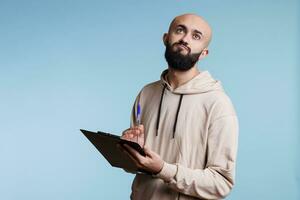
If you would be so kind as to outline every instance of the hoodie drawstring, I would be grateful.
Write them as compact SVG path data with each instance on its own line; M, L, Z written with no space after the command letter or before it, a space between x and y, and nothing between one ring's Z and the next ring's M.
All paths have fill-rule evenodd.
M159 105L158 114L156 126L156 136L158 136L159 123L160 119L161 108L164 94L166 86L165 84L162 91L160 102ZM172 138L176 137L175 136L175 135L177 124L178 117L180 109L182 103L183 93L182 95L181 93L180 98L176 114L176 116L173 128L173 136Z
M160 117L161 107L163 99L164 93L166 86L165 84L162 91L159 107L158 112L157 122L156 127L156 137L158 134L159 125Z
M175 135L177 122L178 116L180 109L183 96L183 93L182 95L181 93L180 98L177 110L175 121L173 128L173 139Z

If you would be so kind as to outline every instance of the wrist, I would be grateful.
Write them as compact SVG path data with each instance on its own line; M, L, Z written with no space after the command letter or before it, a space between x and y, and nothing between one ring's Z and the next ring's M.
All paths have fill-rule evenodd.
M162 160L161 160L159 164L159 166L156 171L151 174L156 175L160 173L163 168L165 162Z
M154 177L163 179L165 182L169 182L175 177L177 173L178 167L176 164L169 164L171 163L164 162L163 166L160 172L152 176Z

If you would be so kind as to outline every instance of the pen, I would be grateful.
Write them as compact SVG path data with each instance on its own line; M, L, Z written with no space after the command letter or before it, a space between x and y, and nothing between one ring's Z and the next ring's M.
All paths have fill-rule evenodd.
M141 116L141 112L140 103L138 103L137 110L137 116L136 114L137 121L137 125L138 127L141 123L141 118L140 120ZM138 144L139 135L137 135L137 142Z

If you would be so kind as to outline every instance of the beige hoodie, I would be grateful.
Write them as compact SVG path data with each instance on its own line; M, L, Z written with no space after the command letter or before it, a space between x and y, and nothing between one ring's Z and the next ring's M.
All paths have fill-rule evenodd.
M131 126L136 123L135 113L139 101L141 108L141 122L145 127L145 145L160 155L165 162L163 168L160 173L154 176L139 174L136 175L132 185L131 199L144 200L152 199L157 200L190 199L220 199L228 195L234 185L235 175L235 168L238 140L238 121L236 113L231 101L222 88L221 82L213 79L208 71L203 71L198 75L188 82L173 90L164 77L168 70L165 70L161 76L161 80L147 85L143 88L137 97L132 111L131 122Z

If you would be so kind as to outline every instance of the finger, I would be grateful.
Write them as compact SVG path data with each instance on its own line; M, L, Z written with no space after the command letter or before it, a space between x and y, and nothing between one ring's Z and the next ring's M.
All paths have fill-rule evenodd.
M140 135L144 134L144 126L143 125L139 125L137 129L136 130L136 134Z
M129 153L133 156L136 158L134 159L138 159L136 156L137 151L128 145L127 144L123 144L123 148Z
M125 134L120 137L123 139L128 139L128 134Z
M131 129L129 128L125 130L124 130L122 134L123 135L125 135L128 131L129 130Z
M134 149L128 145L126 144L124 144L124 146L129 153L140 163L141 163L141 161L145 158L141 155L139 155L141 154Z
M140 127L136 126L131 127L131 130L136 130Z
M140 135L141 131L140 129L137 129L134 131L135 135L136 136Z
M139 163L135 158L135 157L130 154L127 150L124 150L124 153L133 161L137 168L141 168L142 167Z
M124 139L128 139L129 136L128 133L126 133L122 135L121 138Z
M131 161L132 159L132 163L133 161L135 165L138 169L139 168L141 167L138 161L136 160L135 159L131 154L126 151L123 152L130 158Z
M143 148L146 155L147 157L148 155L151 159L153 156L153 151L149 150L151 149L146 146L143 147L145 148Z
M131 130L127 131L125 135L127 135L128 138L132 138L138 136L140 134L140 130L136 129L135 130Z
M138 126L137 126L133 129L131 130L133 131L137 134L140 134L142 132L142 128L141 128Z
M135 130L139 128L137 127L132 127L130 128L129 128L123 131L122 134L123 135L130 133Z
M117 144L117 148L122 152L125 153L127 151L121 146L123 145Z
M139 137L141 136L142 138L142 134L141 127L140 129L137 125L136 127L131 128L126 131L124 131L124 133L121 137L121 139L123 139L131 141L139 142ZM143 146L142 144L141 146Z
M135 125L134 128L138 129L139 128L141 124L137 125Z
M144 131L144 125L142 124L141 123L138 127L141 132L143 133Z
M121 139L128 141L136 142L137 140L135 136L131 136L127 135L126 136L122 136Z
M131 134L135 136L139 134L140 132L140 130L138 129L131 129L127 131L126 134Z
M125 138L127 138L125 139L131 138L135 136L135 134L133 130L126 130L128 131L124 131L122 136L120 137Z

